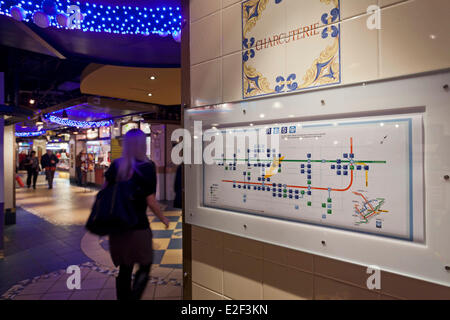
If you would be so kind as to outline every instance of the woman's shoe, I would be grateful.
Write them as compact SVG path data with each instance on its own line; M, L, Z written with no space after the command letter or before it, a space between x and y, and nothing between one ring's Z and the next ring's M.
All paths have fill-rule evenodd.
M147 286L149 278L149 274L141 273L137 272L135 276L133 284L133 287L131 295L132 300L140 300L143 294L143 293Z
M130 300L131 298L131 281L127 281L118 277L116 277L116 292L117 300Z

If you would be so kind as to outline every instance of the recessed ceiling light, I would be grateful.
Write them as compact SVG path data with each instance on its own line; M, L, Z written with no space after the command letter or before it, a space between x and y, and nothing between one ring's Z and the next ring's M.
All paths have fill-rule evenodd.
M29 102L29 103L33 105L34 103L35 105L35 100L34 99L30 99Z
M152 93L148 93L148 96L151 97L152 95Z
M151 76L150 79L151 80L155 80L157 78L155 76Z

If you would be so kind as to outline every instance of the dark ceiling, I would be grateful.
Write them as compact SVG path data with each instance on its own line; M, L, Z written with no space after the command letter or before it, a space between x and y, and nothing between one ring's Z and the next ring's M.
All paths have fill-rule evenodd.
M5 101L7 105L28 108L34 111L47 108L80 97L80 75L87 65L92 62L103 64L138 67L179 67L181 58L180 45L171 36L163 37L156 35L127 35L84 32L80 30L73 30L50 28L43 29L30 22L19 22L7 16L0 15L0 72L5 72ZM95 0L96 3L124 5L128 4L149 7L165 5L180 6L180 0ZM36 100L34 104L30 104L30 99Z
M0 45L9 46L62 58L78 58L101 64L106 64L139 67L156 67L161 68L166 67L175 68L180 66L181 56L180 44L170 36L163 37L157 34L145 35L122 34L100 33L51 27L47 28L41 28L32 22L19 22L5 15L0 15ZM96 0L97 3L120 4L133 3L141 7L147 6L151 8L156 6L167 5L180 6L180 0L154 0L128 1Z
M5 71L5 101L7 104L35 109L44 109L50 106L81 96L80 89L80 74L89 63L86 61L78 59L61 59L51 56L32 52L5 46L0 46L0 70ZM30 105L30 99L34 99L35 103Z

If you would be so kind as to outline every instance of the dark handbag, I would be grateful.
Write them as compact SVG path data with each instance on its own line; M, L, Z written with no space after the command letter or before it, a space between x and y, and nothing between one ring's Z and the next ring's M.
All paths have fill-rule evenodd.
M86 229L94 234L102 236L116 233L120 233L131 229L137 224L138 220L134 207L134 187L133 182L131 179L127 181L119 182L108 184L106 188L98 192L95 202L92 208L91 213L86 224Z

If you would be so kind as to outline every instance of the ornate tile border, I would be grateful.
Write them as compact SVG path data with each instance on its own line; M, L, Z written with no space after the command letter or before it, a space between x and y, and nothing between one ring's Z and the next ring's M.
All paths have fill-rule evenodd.
M268 10L272 10L279 5L289 5L289 2L300 0L247 0L242 3L242 44L243 48L242 63L242 93L243 99L286 93L332 85L341 84L341 68L340 39L341 35L340 20L340 0L306 0L309 1L320 1L324 6L324 10L316 23L308 27L300 28L262 39L255 38L251 32L257 24L263 24L264 13ZM289 70L288 74L268 75L265 70L266 65L257 62L258 51L266 48L286 45L291 39L292 35L292 42L300 39L304 40L305 48L308 48L308 42L313 40L327 42L319 55L312 61L308 70ZM309 38L309 32L315 36L305 40L305 29ZM287 59L284 56L285 64ZM267 34L271 33L268 29ZM319 28L323 30L318 32Z

